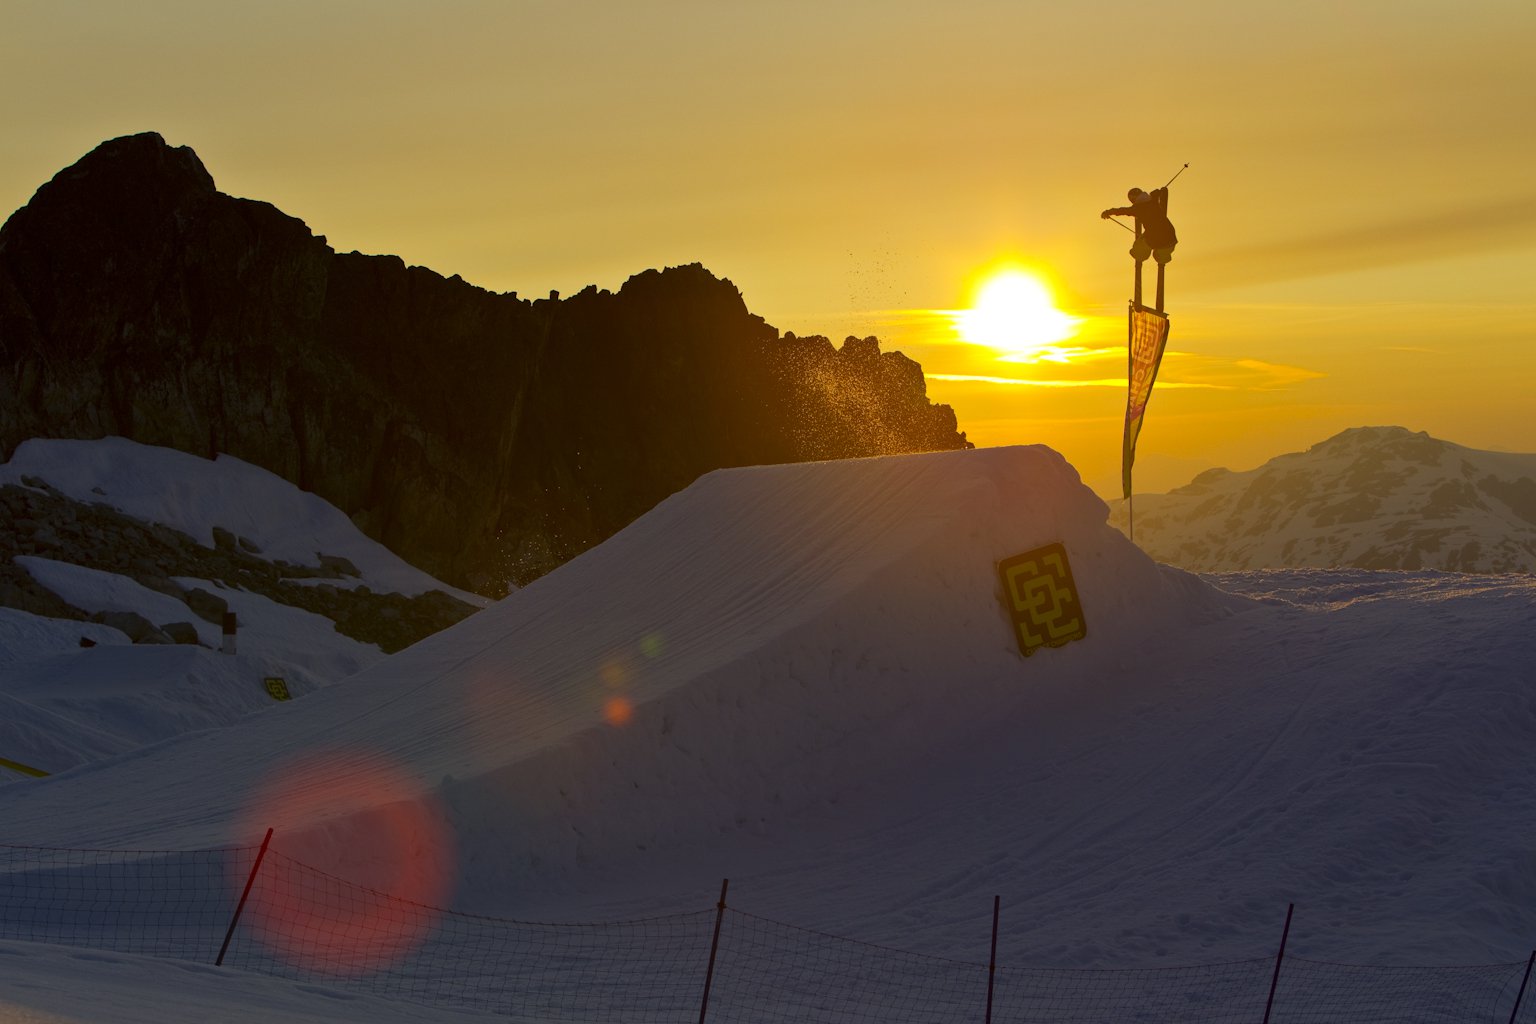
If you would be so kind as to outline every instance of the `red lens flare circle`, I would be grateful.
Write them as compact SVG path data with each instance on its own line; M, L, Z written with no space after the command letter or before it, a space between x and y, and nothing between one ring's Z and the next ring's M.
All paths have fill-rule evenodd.
M271 847L255 881L241 926L252 930L264 946L293 966L333 976L353 976L390 967L411 953L429 935L452 891L454 857L450 833L434 797L381 758L349 752L306 757L282 767L254 797L243 832L256 835L273 828Z

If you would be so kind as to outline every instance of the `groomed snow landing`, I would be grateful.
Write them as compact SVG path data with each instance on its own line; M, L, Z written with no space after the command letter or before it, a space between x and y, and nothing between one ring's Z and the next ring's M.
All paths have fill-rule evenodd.
M1233 602L1182 573L1155 566L1106 523L1107 509L1057 454L1040 446L717 471L663 503L620 534L486 611L348 680L213 736L188 738L69 779L10 794L9 820L29 842L184 847L246 841L257 826L275 826L294 855L319 855L301 839L324 819L326 863L349 877L367 876L375 847L350 830L364 804L422 800L433 804L467 857L457 877L497 888L501 910L516 909L522 876L555 883L614 854L671 848L733 832L760 833L770 816L807 804L819 806L988 712L994 702L1074 687L1144 639L1218 613ZM1055 541L1069 550L1090 631L1087 641L1021 659L1000 601L995 564L1005 556ZM274 787L306 820L248 819L253 804L268 808ZM78 798L94 805L120 785L113 813L60 814L60 803ZM381 765L392 779L385 793L375 783Z

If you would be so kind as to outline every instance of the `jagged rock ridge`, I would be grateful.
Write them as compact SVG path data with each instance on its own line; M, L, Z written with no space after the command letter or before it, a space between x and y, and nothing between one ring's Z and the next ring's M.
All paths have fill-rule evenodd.
M1343 567L1410 570L1431 569L1481 573L1536 572L1536 455L1478 451L1398 427L1366 427L1349 429L1303 452L1283 455L1250 472L1210 469L1183 487L1163 495L1135 496L1135 541L1154 558L1194 571L1233 571L1268 568ZM1127 530L1127 505L1115 503L1110 521Z
M826 339L784 337L747 309L737 288L696 265L640 273L615 293L590 288L565 300L497 294L390 257L335 252L303 223L268 204L221 194L194 152L147 133L108 141L53 178L0 231L0 459L30 437L91 438L114 435L209 456L222 451L277 473L345 510L363 531L440 579L491 595L538 575L612 533L705 471L728 466L967 447L950 407L929 403L919 365L870 338L834 346Z

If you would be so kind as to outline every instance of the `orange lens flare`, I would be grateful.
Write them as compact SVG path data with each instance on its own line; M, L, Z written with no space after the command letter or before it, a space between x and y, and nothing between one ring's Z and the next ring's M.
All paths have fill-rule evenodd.
M607 699L603 706L603 717L605 722L614 727L621 727L626 725L632 720L634 712L633 705L627 698L620 696L614 696Z

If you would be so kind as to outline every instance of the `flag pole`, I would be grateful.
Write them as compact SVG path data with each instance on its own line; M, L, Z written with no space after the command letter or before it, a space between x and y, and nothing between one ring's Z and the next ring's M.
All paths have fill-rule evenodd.
M1134 310L1139 299L1140 271L1141 266L1139 260L1136 265L1137 275L1137 297L1128 307L1127 356L1127 384L1128 406L1134 379ZM1128 514L1129 539L1134 543L1134 493L1131 485L1132 467L1127 464L1125 471L1126 495ZM1127 453L1122 451L1122 460L1127 459Z

